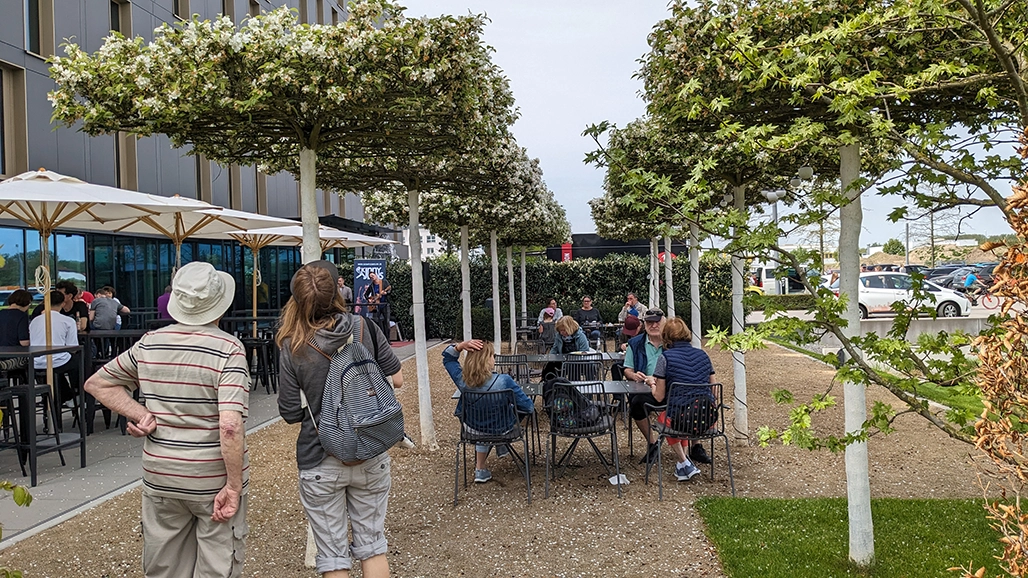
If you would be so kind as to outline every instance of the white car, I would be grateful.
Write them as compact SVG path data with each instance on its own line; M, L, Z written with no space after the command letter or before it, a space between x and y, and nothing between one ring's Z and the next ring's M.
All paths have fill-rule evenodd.
M902 301L914 306L912 286L913 280L909 275L895 272L868 272L860 274L859 305L861 318L865 319L872 313L892 313L892 303ZM924 290L935 295L935 306L939 317L950 317L969 316L972 302L963 294L924 280ZM838 294L838 280L831 289ZM924 302L920 305L931 305L931 302Z

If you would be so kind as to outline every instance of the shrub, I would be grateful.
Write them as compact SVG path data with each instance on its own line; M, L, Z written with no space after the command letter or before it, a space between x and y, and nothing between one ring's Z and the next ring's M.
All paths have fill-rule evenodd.
M752 299L752 309L762 311L765 307L765 303L772 303L785 310L805 310L813 308L814 304L814 296L807 294L794 294L792 295L770 295L758 296Z
M634 291L644 303L648 297L648 257L627 254L612 254L600 259L581 259L561 263L540 259L530 260L526 265L528 314L534 317L550 298L555 298L566 315L579 308L582 295L590 295L605 321L615 322L628 292ZM454 256L445 255L425 261L425 290L426 331L429 338L459 338L462 333L459 260ZM731 270L727 259L716 256L701 260L700 279L705 332L712 325L731 327ZM491 297L491 269L487 257L474 257L471 264L471 289L473 333L476 337L492 337L492 314L485 306L485 300ZM387 279L393 288L390 297L393 318L408 334L412 328L410 263L406 261L394 260L387 264ZM674 260L676 309L681 317L689 316L689 270L687 258ZM500 311L505 320L508 315L506 261L501 257L500 278ZM520 315L520 265L517 261L514 266L517 315ZM664 276L661 268L660 284L663 293Z

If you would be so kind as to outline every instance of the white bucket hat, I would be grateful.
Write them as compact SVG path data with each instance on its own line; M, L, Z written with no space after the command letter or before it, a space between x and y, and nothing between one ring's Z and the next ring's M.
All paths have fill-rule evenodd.
M206 325L219 319L229 307L234 299L235 281L228 273L218 271L208 262L191 262L179 269L172 281L172 290L168 305L168 312L177 322L187 325Z

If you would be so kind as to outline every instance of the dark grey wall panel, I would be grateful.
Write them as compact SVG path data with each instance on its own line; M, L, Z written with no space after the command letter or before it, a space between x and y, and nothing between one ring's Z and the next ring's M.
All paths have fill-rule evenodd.
M241 210L249 212L257 213L256 176L256 168L253 166L240 166L241 200L242 201Z
M29 151L29 168L33 170L43 167L74 176L81 174L69 173L59 164L57 133L51 130L50 120L51 108L47 99L47 94L52 88L52 83L48 78L32 72L26 72L26 88L28 107L27 111Z
M157 161L158 157L158 142L156 137L145 137L137 141L137 153L138 183L139 191L152 194L160 194L158 179L158 165Z
M82 134L86 148L86 178L88 182L112 186L117 186L117 172L115 138L111 135L104 135L86 139ZM60 131L65 134L70 131Z

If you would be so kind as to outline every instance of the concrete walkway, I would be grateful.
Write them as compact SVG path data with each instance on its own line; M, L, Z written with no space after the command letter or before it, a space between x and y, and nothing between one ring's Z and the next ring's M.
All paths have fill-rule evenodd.
M113 423L111 429L104 430L101 413L97 412L95 433L86 439L87 468L79 468L80 456L78 448L63 452L66 465L62 466L57 453L46 454L38 459L38 485L30 489L33 499L29 507L17 507L9 491L0 494L0 523L3 527L3 539L0 543L0 550L38 533L141 484L141 458L143 439L123 435ZM278 421L277 395L268 393L261 387L251 392L247 430L251 433ZM30 478L22 476L15 450L0 451L0 479L27 486ZM414 356L414 344L393 348L401 362ZM67 417L65 431L74 432L70 427L71 418ZM435 345L439 340L429 340L428 347Z

